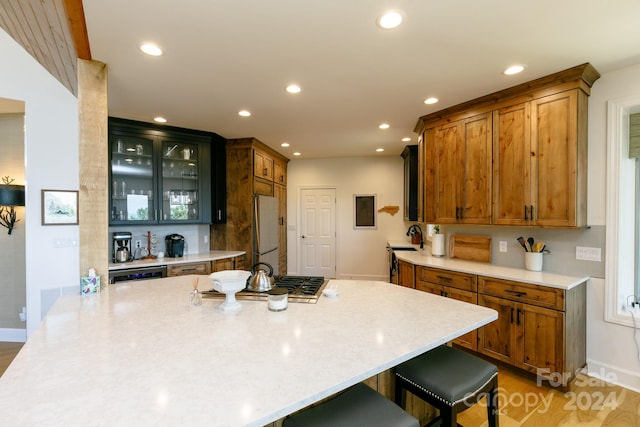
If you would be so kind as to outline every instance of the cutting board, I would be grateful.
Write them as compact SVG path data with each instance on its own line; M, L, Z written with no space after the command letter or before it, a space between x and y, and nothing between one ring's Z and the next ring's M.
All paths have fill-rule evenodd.
M468 235L451 235L449 242L449 254L450 258L455 258L474 261L491 263L491 237Z

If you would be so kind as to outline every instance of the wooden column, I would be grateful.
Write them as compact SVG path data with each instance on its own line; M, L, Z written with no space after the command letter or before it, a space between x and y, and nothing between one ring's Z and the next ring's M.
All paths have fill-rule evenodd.
M101 277L102 288L106 287L108 280L109 243L108 232L108 132L107 79L107 66L102 62L78 59L79 145L79 210L80 244L79 259L80 275L84 275L93 267Z

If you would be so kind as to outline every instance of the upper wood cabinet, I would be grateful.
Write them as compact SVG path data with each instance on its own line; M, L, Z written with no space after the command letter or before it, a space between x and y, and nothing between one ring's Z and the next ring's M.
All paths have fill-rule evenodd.
M586 115L587 95L577 89L543 97L532 101L494 111L494 224L577 227L586 225L586 160L587 154L586 129L579 129L578 117L582 114ZM586 126L586 120L582 121L581 126Z
M425 147L432 150L429 161L434 163L428 166L433 175L429 180L432 192L427 191L425 198L434 198L433 220L438 223L491 224L491 113L486 113L476 116L441 125L425 135Z
M588 63L455 106L420 118L415 130L424 139L424 150L421 159L424 165L424 197L423 210L425 222L557 227L581 227L586 225L587 187L587 106L591 86L599 77L599 73Z

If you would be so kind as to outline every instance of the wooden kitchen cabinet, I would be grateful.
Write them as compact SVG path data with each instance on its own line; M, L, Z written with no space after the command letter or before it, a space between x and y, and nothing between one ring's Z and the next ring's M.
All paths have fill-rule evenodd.
M426 134L425 145L432 146L434 153L429 159L435 163L429 167L435 176L427 181L433 186L430 192L427 187L425 197L435 197L435 222L444 223L491 224L491 164L492 138L491 113L486 113L438 126L433 131Z
M580 285L567 291L549 287L479 276L478 281L478 304L495 309L498 313L498 320L478 329L478 352L509 364L566 385L586 363L586 286Z
M226 270L244 270L244 255L239 256L221 259L216 260L212 261L213 267L212 265L213 272L221 271Z
M415 268L414 264L401 260L397 260L398 266L398 284L405 287L411 288L415 288Z
M415 277L416 277L415 288L419 290L454 299L474 304L477 304L477 276L472 274L454 272L422 266L417 266ZM475 351L477 348L477 331L475 330L465 334L454 340L454 343L461 346Z
M591 65L587 63L479 98L421 117L414 130L424 139L423 164L424 193L423 210L425 223L461 223L574 228L586 226L587 182L587 122L590 88L600 75ZM488 142L486 152L480 149Z
M254 195L275 196L278 200L279 209L278 216L278 245L280 256L277 266L273 266L279 274L286 274L287 255L286 250L286 226L287 222L286 207L286 186L277 181L286 183L286 167L288 159L255 138L227 139L226 144L226 222L222 224L212 224L211 229L211 248L218 250L241 250L249 254L253 253L252 243L254 231L253 218ZM246 268L250 268L253 264L251 255L248 256ZM274 170L276 175L274 184Z
M403 208L403 217L405 221L419 221L420 216L419 212L418 187L418 160L419 154L418 145L407 145L404 149L401 155L404 161L404 185Z
M263 151L258 149L254 149L253 153L254 157L254 176L258 178L264 179L269 181L273 181L274 161L272 158Z
M167 277L195 274L203 275L212 273L211 266L211 261L202 261L200 262L189 263L175 264L171 264L167 265Z
M274 195L278 200L278 220L279 262L279 266L278 270L280 275L286 275L287 267L287 236L286 223L287 211L286 213L287 205L287 191L286 186L274 183Z
M494 111L494 223L506 225L529 225L571 227L586 226L586 160L587 152L585 120L579 122L578 117L586 116L587 96L584 92L574 89Z

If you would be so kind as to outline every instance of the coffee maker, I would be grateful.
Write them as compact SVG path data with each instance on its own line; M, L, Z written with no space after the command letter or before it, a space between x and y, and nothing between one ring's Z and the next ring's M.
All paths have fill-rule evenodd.
M112 259L114 263L119 263L131 261L133 257L131 249L132 241L132 233L126 232L121 231L112 233Z
M165 243L166 255L169 257L182 257L184 250L184 236L177 234L173 234L165 236Z

